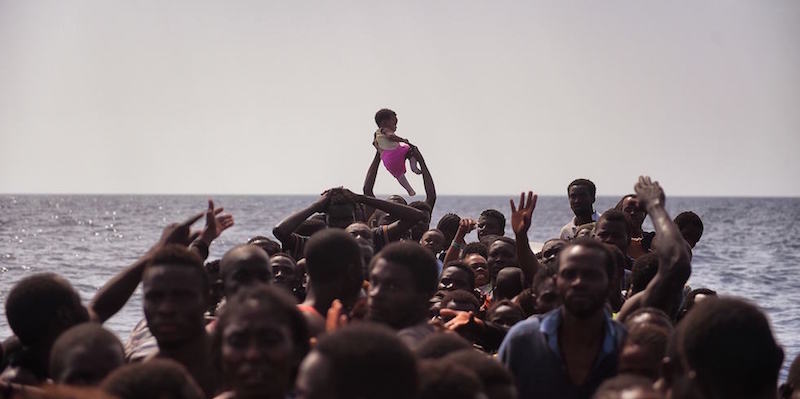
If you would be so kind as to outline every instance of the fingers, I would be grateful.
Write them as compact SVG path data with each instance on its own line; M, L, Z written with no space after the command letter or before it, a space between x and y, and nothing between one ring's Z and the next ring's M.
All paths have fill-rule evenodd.
M510 206L513 214L517 212L517 208L516 207L513 199L510 199L509 202L510 202ZM521 205L522 207L522 202Z
M219 208L215 208L214 211L214 215L217 215L221 213L221 212L225 209L221 207Z
M528 197L529 205L529 209L534 210L538 201L538 195L531 192L529 192L529 199Z
M193 231L189 237L188 243L190 243L194 241L201 235L201 231L195 231L194 233Z
M206 212L200 212L189 218L179 225L181 227L186 227L190 226L196 222L206 214Z
M326 331L330 332L335 331L339 327L339 323L343 315L341 314L342 308L342 304L340 300L337 299L332 302L331 306L328 310L326 320Z

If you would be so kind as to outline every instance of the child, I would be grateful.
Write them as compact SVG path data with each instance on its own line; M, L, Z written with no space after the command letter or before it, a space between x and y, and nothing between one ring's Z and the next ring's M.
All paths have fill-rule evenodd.
M408 159L413 172L417 174L421 174L417 161L410 152L411 146L408 140L398 136L395 134L398 120L394 111L387 109L381 109L375 115L375 119L378 129L374 134L374 139L373 144L380 153L384 166L398 181L407 191L410 196L417 195L405 177L406 168L404 160Z

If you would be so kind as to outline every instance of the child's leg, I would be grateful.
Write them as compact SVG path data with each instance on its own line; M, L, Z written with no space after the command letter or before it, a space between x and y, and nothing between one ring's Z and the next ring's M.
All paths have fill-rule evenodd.
M409 162L409 166L413 173L417 174L419 175L423 173L419 167L418 162L415 157L411 156L408 158Z
M410 197L411 196L415 196L416 194L405 176L406 175L401 175L397 177L396 178L401 185L406 189Z

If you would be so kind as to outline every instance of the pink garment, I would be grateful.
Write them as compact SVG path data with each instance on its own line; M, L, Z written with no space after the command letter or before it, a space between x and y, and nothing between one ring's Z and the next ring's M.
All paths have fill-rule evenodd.
M381 151L381 158L386 169L396 178L406 174L406 167L405 165L406 155L410 148L408 144L404 143L399 143L398 147L394 149Z

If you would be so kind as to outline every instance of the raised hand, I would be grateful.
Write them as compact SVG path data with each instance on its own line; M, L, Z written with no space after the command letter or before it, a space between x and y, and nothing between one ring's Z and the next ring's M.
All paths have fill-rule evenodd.
M519 207L517 209L512 198L510 204L512 213L511 220L511 225L515 234L527 234L528 231L531 225L532 215L539 197L530 190L527 194L527 200L526 202L524 192L520 194Z
M665 197L664 192L660 185L657 181L653 182L649 176L640 176L638 181L634 186L634 190L637 196L637 200L642 207L647 210L649 206L656 205L663 205L665 201Z
M455 236L455 240L462 241L466 235L476 229L477 223L475 220L467 218L462 218L459 223L459 226Z
M212 241L219 237L223 231L234 225L234 221L233 216L229 214L221 214L224 208L215 208L213 202L210 198L208 201L208 208L206 212L206 224L204 229L200 235L200 239L205 242L206 245L210 245Z
M174 244L188 246L193 240L199 236L200 232L191 233L190 229L191 225L195 223L207 213L205 212L201 212L180 223L174 223L165 227L159 240L153 248L160 248L167 245Z

